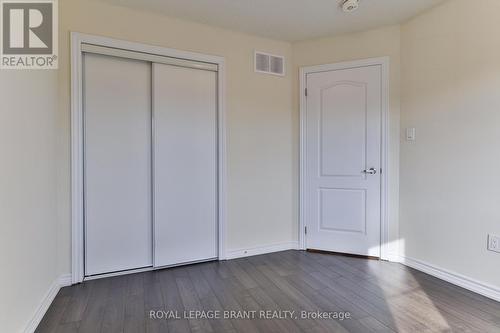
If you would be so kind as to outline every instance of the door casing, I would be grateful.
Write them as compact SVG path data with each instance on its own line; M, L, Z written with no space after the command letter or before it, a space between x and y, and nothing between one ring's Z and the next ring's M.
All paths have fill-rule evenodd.
M381 260L389 260L390 256L388 247L389 239L389 226L388 209L389 205L388 186L388 180L390 171L388 167L389 149L388 151L389 113L389 65L390 61L389 57L379 57L329 64L301 67L299 75L300 83L299 93L300 97L300 146L299 161L300 159L299 186L299 248L303 250L307 249L306 236L306 227L307 225L305 213L305 189L307 184L306 171L306 163L305 159L306 153L306 114L307 110L306 99L307 99L306 92L307 85L306 78L307 74L363 67L376 65L380 65L382 70L382 80L381 84L382 90L381 145L381 186L380 190L381 196L380 219L381 223L380 248Z
M84 154L83 101L83 67L82 44L87 44L136 52L141 52L146 54L214 64L218 66L217 83L218 94L217 99L218 129L218 235L218 259L223 261L226 257L226 185L227 181L226 170L226 137L225 114L225 61L223 57L191 52L127 41L105 37L72 32L71 37L71 197L72 255L71 278L72 285L84 281L84 172L83 168ZM135 271L128 271L124 273L114 273L98 276L103 277L130 273Z

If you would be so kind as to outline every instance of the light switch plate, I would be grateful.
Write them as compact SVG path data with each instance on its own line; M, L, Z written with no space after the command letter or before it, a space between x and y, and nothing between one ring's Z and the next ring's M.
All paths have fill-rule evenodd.
M488 250L490 251L499 252L500 254L500 236L498 236L490 234L489 236L488 234Z
M414 128L406 128L406 141L410 142L414 142L416 139L416 129Z

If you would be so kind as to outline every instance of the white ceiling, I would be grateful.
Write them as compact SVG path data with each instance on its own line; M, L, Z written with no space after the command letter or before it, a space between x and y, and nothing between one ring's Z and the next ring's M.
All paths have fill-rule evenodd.
M100 0L109 3L159 12L169 16L181 18L220 27L277 39L291 41L296 41L345 33L365 30L386 25L395 24L406 20L417 14L444 1L442 0L360 0L360 6L358 10L352 13L344 13L341 9L341 0Z

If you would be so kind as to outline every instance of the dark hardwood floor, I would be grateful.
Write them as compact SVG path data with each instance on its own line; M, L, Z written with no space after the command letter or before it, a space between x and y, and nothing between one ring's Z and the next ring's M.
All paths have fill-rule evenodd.
M88 281L81 284L61 289L39 326L36 332L134 332L348 332L500 332L500 303L470 292L399 264L301 251L287 251L221 262L213 262L117 277ZM310 316L323 311L334 317L348 312L351 318L342 320L306 318L301 320L302 311ZM177 314L180 319L150 319L150 311L156 311L157 318L163 313ZM273 310L296 311L291 318L266 319L279 314ZM204 319L199 316L218 313L221 317L235 310L231 319L218 318ZM250 315L254 310L255 319L235 318L239 314ZM191 318L184 318L184 310L190 311ZM196 316L196 310L205 311Z

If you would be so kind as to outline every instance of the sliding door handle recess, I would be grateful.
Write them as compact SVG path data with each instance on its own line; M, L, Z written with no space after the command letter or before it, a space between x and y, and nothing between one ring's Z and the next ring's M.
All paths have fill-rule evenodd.
M364 170L363 173L367 174L374 175L378 172L377 171L375 168L369 168L371 169Z

